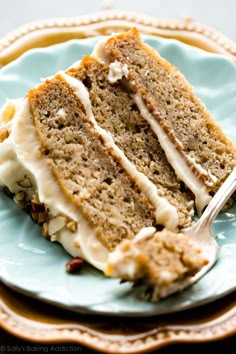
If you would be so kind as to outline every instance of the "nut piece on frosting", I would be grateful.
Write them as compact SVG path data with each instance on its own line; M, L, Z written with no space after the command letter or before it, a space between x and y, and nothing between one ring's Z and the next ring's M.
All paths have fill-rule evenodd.
M13 102L9 100L9 101L6 102L1 110L0 119L1 123L5 124L11 121L13 118L15 114L15 106L14 102Z
M145 286L146 292L152 301L157 301L161 298L165 297L178 290L179 287L186 278L192 276L208 263L202 254L200 249L189 239L183 233L176 234L165 229L152 235L141 237L131 240L126 240L122 242L114 252L110 254L105 272L106 275L116 278L133 282Z
M0 143L4 141L4 140L8 138L9 134L8 129L4 127L1 127L0 130Z

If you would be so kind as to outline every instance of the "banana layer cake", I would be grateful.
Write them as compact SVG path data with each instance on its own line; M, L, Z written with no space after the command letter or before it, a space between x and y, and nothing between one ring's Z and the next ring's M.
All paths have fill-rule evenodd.
M235 165L235 147L212 118L179 71L164 60L151 48L142 42L137 29L103 39L98 44L91 56L87 56L64 72L60 72L29 91L25 98L7 101L1 111L0 148L0 184L5 187L19 206L31 215L32 219L42 226L42 234L51 241L58 241L74 257L79 256L109 276L116 277L145 285L153 301L176 290L178 286L207 263L205 256L197 246L181 233L181 229L191 225L195 211L201 212Z

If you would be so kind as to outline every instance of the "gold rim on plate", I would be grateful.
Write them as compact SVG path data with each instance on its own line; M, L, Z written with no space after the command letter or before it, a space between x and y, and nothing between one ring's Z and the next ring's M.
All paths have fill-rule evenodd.
M152 318L132 319L101 317L96 316L80 315L54 307L15 292L0 283L0 326L7 331L20 338L46 344L51 343L71 342L83 345L105 353L141 353L153 350L172 343L203 342L225 338L236 333L236 301L235 292L211 303L191 310L164 316L157 316ZM215 30L207 26L197 23L190 19L173 20L159 19L132 13L108 11L75 18L61 18L46 20L24 25L0 40L0 67L6 65L26 51L33 48L44 47L77 38L86 38L124 30L136 26L142 33L169 38L173 38L183 42L210 52L227 55L236 62L236 44Z

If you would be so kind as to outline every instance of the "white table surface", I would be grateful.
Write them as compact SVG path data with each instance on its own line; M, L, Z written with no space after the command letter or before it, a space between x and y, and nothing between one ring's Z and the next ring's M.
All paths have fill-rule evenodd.
M236 41L236 0L0 0L0 38L17 27L25 23L42 19L56 17L67 17L76 16L108 9L132 11L153 16L159 18L171 18L178 19L187 17L210 26L216 29L231 39Z

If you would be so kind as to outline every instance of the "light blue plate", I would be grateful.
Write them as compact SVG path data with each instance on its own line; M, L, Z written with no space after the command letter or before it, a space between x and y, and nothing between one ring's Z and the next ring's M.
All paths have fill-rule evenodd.
M13 288L30 296L76 312L120 316L148 316L173 312L195 307L212 301L233 291L236 287L236 210L235 206L217 218L213 227L221 247L219 259L214 268L202 279L195 285L179 294L170 297L155 304L144 301L140 297L141 289L132 289L131 284L119 284L118 280L106 278L98 271L89 266L85 267L79 276L67 274L64 267L70 257L59 244L50 243L41 236L40 228L31 221L30 217L23 213L0 189L0 278L2 282ZM223 56L211 54L183 44L173 40L159 39L145 36L145 40L179 68L193 86L196 92L204 102L228 135L236 142L236 68L235 64ZM43 49L31 50L4 68L0 72L0 105L4 104L5 98L15 98L23 96L31 87L39 83L40 79L52 75L58 70L65 69L85 54L89 54L97 41L96 39L76 40Z

